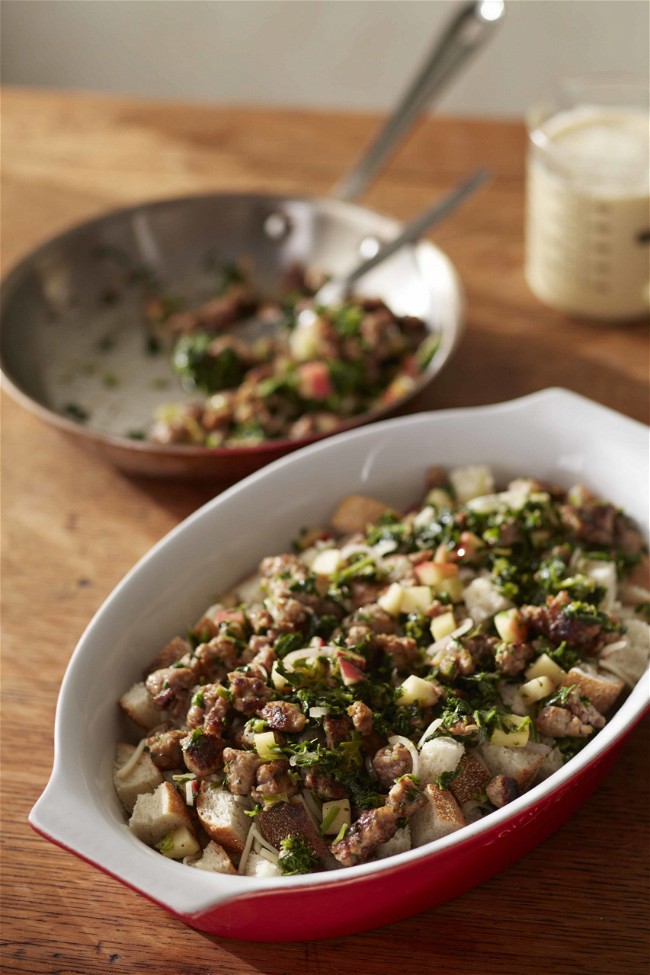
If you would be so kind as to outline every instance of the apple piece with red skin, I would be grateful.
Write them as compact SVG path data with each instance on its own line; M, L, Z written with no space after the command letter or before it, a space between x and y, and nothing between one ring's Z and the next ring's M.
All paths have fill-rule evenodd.
M221 623L234 623L244 626L246 621L244 612L242 610L224 609L216 612L212 618L214 623L218 625Z
M307 399L318 401L326 400L333 394L334 388L328 367L324 362L310 361L301 364L298 368L298 388L300 395Z
M442 562L426 561L414 566L414 572L418 580L421 584L430 586L434 588L442 582L450 578L457 576L459 570L456 564L449 562Z
M366 678L359 665L362 661L364 666L366 661L355 654L352 660L350 655L341 652L337 654L337 658L340 672L343 683L347 686L353 686Z
M460 535L458 544L452 554L457 560L469 562L475 561L479 552L485 548L485 544L481 538L471 531L463 531Z
M498 612L494 617L494 624L498 634L505 643L522 643L527 639L528 633L528 626L517 607Z

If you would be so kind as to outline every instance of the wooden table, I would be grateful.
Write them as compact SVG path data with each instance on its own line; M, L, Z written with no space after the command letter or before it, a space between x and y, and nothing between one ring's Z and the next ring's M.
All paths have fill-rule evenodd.
M3 398L3 594L4 598L3 749L4 950L2 972L171 975L337 973L421 975L473 970L485 975L533 973L645 973L648 969L648 721L635 731L620 763L578 814L547 842L506 872L445 906L383 929L330 942L276 946L206 938L32 832L25 819L51 771L54 708L65 665L85 624L126 571L155 541L214 494L214 485L147 481L123 476ZM214 107L8 89L3 102L4 220L5 269L47 236L116 205L198 191L248 189L324 193L357 157L375 130L377 119L370 116ZM368 204L405 219L480 162L494 169L492 185L434 234L463 275L468 295L468 330L455 363L416 406L435 408L500 401L552 385L565 386L640 420L648 420L648 345L645 325L614 329L569 320L543 307L529 293L522 275L524 129L519 124L439 118L424 123L367 195Z

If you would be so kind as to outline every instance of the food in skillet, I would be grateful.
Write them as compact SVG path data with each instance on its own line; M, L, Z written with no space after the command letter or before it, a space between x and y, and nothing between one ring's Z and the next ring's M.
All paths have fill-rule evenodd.
M165 347L171 346L172 365L186 391L196 395L191 403L171 403L160 408L147 438L165 444L220 446L248 446L268 440L297 439L330 432L349 419L407 394L436 351L438 340L418 317L395 315L380 299L352 298L337 306L315 306L311 297L325 278L296 266L287 277L280 301L265 301L255 289L247 273L239 267L224 269L219 294L192 311L169 311L174 305L154 297L147 305L148 320ZM266 337L248 341L237 329L252 316L278 324Z
M164 855L201 869L262 876L291 875L353 865L389 856L447 835L505 805L561 767L596 735L626 691L645 671L649 651L647 551L639 532L623 513L580 486L566 491L523 478L497 493L489 469L475 466L451 470L431 469L425 502L405 516L372 499L350 495L338 508L328 530L302 530L291 552L263 558L256 576L209 608L186 635L174 637L157 655L144 678L123 696L120 703L140 741L118 743L114 782L134 834Z

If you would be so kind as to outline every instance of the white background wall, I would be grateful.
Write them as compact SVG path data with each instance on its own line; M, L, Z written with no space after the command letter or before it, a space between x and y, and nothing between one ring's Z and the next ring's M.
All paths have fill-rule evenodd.
M4 0L0 8L2 24L2 78L7 83L89 89L224 102L327 106L349 109L382 109L391 106L459 0ZM603 70L649 72L650 5L644 0L509 0L506 19L498 34L439 103L439 110L450 113L519 116L549 79L559 74Z

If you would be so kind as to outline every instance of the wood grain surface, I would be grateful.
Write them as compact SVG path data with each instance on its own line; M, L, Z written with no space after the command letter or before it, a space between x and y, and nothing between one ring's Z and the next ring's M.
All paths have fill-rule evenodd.
M165 533L217 491L216 485L152 481L124 476L3 397L2 420L2 596L3 600L2 745L2 972L30 975L137 975L145 972L157 975L331 975L345 970L363 975L479 972L483 975L606 973L641 975L649 971L648 904L648 720L635 730L618 764L579 812L547 842L502 874L447 905L391 926L348 938L312 944L267 945L205 937L32 832L25 819L51 772L56 695L70 654L86 623L125 572ZM125 98L7 89L3 97L3 228L4 271L47 236L112 207L141 200L208 190L259 190L325 193L365 147L379 120L370 116L144 102ZM492 185L433 235L461 271L468 295L468 328L455 362L414 408L434 408L495 402L553 385L568 387L639 420L648 420L648 337L645 323L618 329L570 320L541 306L528 291L521 273L525 136L520 124L439 118L424 122L365 197L368 205L407 219L480 162L494 168Z

